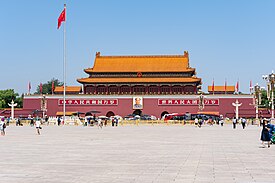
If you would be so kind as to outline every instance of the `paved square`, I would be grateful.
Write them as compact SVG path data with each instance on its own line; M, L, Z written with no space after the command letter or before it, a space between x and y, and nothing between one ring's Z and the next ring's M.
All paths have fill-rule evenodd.
M200 129L194 126L168 125L142 125L138 126L128 125L116 127L109 126L102 129L95 127L69 126L43 126L42 135L36 135L35 128L27 126L19 127L11 126L7 128L7 135L0 138L1 161L0 166L0 182L16 183L29 182L35 183L82 182L102 183L127 182L161 182L165 183L172 182L212 182L225 183L238 182L242 183L255 182L275 182L275 144L269 148L260 148L260 134L261 128L256 126L248 126L244 131L240 126L234 131L230 125L221 126L204 126Z

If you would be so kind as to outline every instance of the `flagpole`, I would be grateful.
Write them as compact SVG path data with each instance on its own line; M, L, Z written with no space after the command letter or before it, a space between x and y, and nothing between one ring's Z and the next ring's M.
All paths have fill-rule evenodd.
M227 79L225 77L225 89L224 87L225 91L225 95L227 91Z
M214 83L214 79L213 77L212 90L214 96L215 87Z
M66 19L65 19L63 27L63 77L64 85L63 83L64 88L63 93L63 121L65 125L65 120L66 106L65 102L66 96ZM64 3L64 9L67 9L66 8L66 3L65 5ZM65 10L65 14L66 12L66 10Z

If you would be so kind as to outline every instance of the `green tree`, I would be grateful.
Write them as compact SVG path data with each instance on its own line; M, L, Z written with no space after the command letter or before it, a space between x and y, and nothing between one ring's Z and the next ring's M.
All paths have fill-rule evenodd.
M17 107L22 107L23 101L23 96L22 94L20 98L19 95L19 94L14 92L14 89L9 89L5 90L0 90L0 108L9 108L9 105L8 105L13 99L16 104L17 102Z
M52 83L54 83L54 87L59 86L63 86L63 82L61 82L57 79L53 78L51 80L46 83L42 84L42 94L52 94ZM36 90L35 94L40 94L40 85L38 85Z
M261 93L262 94L261 97L261 104L260 105L267 108L271 108L270 101L271 100L267 98L267 91L266 90L262 90ZM275 97L275 92L274 95ZM271 93L270 96L271 98Z

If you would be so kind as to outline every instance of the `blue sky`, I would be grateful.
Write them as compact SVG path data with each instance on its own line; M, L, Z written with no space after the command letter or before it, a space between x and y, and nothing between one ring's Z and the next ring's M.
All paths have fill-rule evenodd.
M185 50L189 52L191 67L196 68L197 76L202 78L203 86L203 91L207 91L207 86L212 84L213 77L216 85L223 85L227 78L227 85L235 85L238 79L240 83L240 91L249 93L249 81L265 86L262 75L271 73L275 68L275 0L269 0L140 0L77 0L67 0L67 20L66 24L67 38L67 85L80 85L75 79L89 76L82 69L92 67L96 52L100 51L102 55L151 55L182 54ZM49 0L45 1L29 0L0 0L0 19L1 27L0 32L1 90L11 88L20 93L26 93L29 80L32 86L31 92L35 91L40 82L44 83L55 77L63 82L63 29L57 30L57 19L63 8L64 0Z

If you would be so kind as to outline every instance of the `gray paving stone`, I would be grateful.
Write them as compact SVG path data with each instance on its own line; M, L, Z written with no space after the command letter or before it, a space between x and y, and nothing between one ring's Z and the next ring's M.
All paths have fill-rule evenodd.
M46 183L63 182L67 183L76 182L109 182L113 183L120 182L166 182L220 182L224 183L239 182L275 182L275 145L270 148L258 148L262 145L259 140L261 128L256 126L248 126L244 131L240 128L233 130L231 125L219 126L204 126L200 129L193 126L171 125L167 126L161 125L128 125L121 127L106 127L101 130L96 127L68 126L44 126L40 136L36 135L35 129L28 126L19 127L11 126L7 127L7 135L0 138L0 151L2 156L0 166L0 181L12 183L39 182Z

